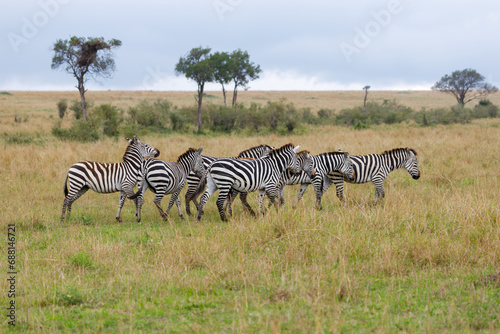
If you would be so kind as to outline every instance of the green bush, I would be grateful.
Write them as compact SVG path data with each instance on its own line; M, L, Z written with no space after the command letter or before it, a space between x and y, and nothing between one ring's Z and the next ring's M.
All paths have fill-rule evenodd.
M210 130L214 131L223 132L231 132L236 129L237 111L232 109L232 108L219 105L208 104L206 108L206 112L209 118L209 126Z
M93 110L89 116L93 120L101 125L103 134L110 137L117 137L119 134L119 126L122 121L122 119L119 114L119 109L115 106L108 104L102 104Z
M164 129L168 127L170 121L169 114L172 108L172 105L168 100L158 99L152 102L147 100L141 100L138 105L129 108L128 112L129 116L128 120L128 124L138 124L145 127L149 127L159 129Z
M85 142L93 142L99 140L101 137L102 131L100 123L98 121L90 119L86 121L81 119L77 119L73 121L73 125L69 129L65 129L61 128L60 121L53 127L51 131L54 136L62 140L78 141Z
M449 109L444 108L432 109L428 110L424 109L416 113L414 113L413 118L417 124L420 124L425 126L429 125L442 124L444 125L456 123L468 123L470 120L470 116L471 110L460 105L457 105Z
M62 119L64 116L68 107L68 104L66 99L61 99L57 104L58 114L59 112L59 117Z
M414 111L410 108L396 103L396 101L385 100L382 104L375 102L370 102L366 104L366 111L360 106L353 108L341 110L339 114L336 117L335 124L342 125L355 126L359 128L364 128L371 125L384 124L392 124L410 120Z
M494 118L498 116L498 107L491 102L490 100L486 99L481 99L477 105L471 111L471 118Z

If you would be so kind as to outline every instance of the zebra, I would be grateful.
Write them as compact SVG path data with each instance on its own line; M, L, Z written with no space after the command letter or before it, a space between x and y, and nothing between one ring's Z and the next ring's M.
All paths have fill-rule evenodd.
M280 199L283 204L284 202L284 187L287 185L293 185L300 184L297 200L297 204L298 204L307 188L309 184L313 184L316 196L316 208L320 210L322 209L322 197L329 185L327 175L335 171L347 179L354 179L355 175L351 158L352 156L347 152L328 152L317 155L311 155L314 169L316 173L314 177L312 177L303 172L296 175L285 173L281 184L280 193Z
M387 178L389 173L399 168L405 168L415 181L420 178L420 172L417 159L417 152L411 148L396 148L394 149L385 151L381 154L357 155L351 155L351 159L353 164L353 168L355 172L355 178L351 180L346 179L338 172L328 173L329 183L327 187L332 183L335 185L337 197L344 203L343 188L343 181L356 184L369 182L371 181L375 187L375 194L377 202L385 196L383 185L383 181Z
M89 189L99 193L106 193L121 192L119 202L116 218L118 222L122 222L120 215L126 197L134 194L133 188L137 181L137 176L144 158L157 157L161 154L159 150L141 141L134 135L132 140L127 138L129 144L125 151L123 158L123 162L117 163L104 163L89 161L84 161L76 163L69 168L63 187L65 197L62 210L61 220L65 219L67 210L67 216L70 216L72 204ZM69 181L69 191L68 188L68 179Z
M306 178L311 179L315 176L316 172L314 168L313 157L311 156L309 151L304 150L297 153L298 162L301 172L298 174L293 174L290 170L286 169L281 176L280 183L280 204L283 205L284 203L283 192L284 186L288 180L297 178L301 176ZM228 214L232 216L232 210L231 205L235 198L239 193L233 189L230 193L230 195L226 204L225 209L227 206ZM241 193L240 198L244 208L254 217L255 213L248 203L247 200L247 193Z
M198 209L199 205L196 199L203 191L203 189L198 190L200 183L200 178L192 172L187 177L188 188L185 195L185 201L186 211L187 215L191 215L190 204L191 200ZM251 158L255 159L260 158L266 156L273 147L265 144L261 144L263 145L256 146L240 152L237 158ZM219 158L215 157L202 155L203 163L206 170L213 162Z
M228 158L218 159L210 166L201 182L200 187L204 187L205 182L208 186L201 198L198 210L198 220L201 220L204 205L215 191L219 189L219 195L216 202L219 212L222 221L228 221L224 211L224 204L231 190L234 189L239 192L248 192L259 191L259 211L263 212L262 204L265 195L267 194L273 204L278 207L280 203L275 201L278 196L278 185L281 175L285 169L290 169L295 173L299 173L299 168L297 156L298 146L294 148L292 144L287 144L279 148L271 150L266 157L253 160Z
M136 199L136 210L137 222L141 222L141 211L144 195L148 188L156 194L154 202L162 218L167 222L169 212L175 201L177 206L180 218L184 218L181 209L181 205L179 195L187 180L187 177L191 172L200 177L204 175L205 171L201 154L202 148L196 150L190 147L186 152L179 156L177 162L167 162L156 159L149 159L144 161L141 168L138 190L130 199ZM172 194L166 213L162 210L161 201L165 194Z

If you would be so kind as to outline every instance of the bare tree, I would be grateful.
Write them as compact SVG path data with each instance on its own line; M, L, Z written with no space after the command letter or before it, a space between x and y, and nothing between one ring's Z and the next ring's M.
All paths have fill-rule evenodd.
M82 106L82 118L87 121L87 106L85 98L85 84L88 78L87 73L95 79L98 77L109 78L115 69L115 64L111 50L120 46L122 41L115 39L105 41L103 37L97 38L91 37L87 38L74 36L67 40L58 39L53 47L54 55L51 66L52 69L57 69L64 65L64 70L74 76L77 80L77 88L80 94Z
M366 112L366 104L368 92L368 89L370 89L370 86L368 85L364 87L363 86L363 90L365 90L364 102L363 107L363 112Z

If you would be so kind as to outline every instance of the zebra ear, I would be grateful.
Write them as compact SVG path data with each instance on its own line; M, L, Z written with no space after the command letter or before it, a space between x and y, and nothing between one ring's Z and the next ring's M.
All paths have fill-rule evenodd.
M349 153L347 152L341 152L344 153L344 157L347 158L349 157Z
M299 145L294 148L294 152L297 153L297 152L300 147L300 145Z
M201 154L203 150L203 148L199 148L197 152L201 155Z
M127 138L126 138L130 145L133 141L131 139Z
M133 141L136 142L140 141L139 140L136 136L135 134L133 137Z

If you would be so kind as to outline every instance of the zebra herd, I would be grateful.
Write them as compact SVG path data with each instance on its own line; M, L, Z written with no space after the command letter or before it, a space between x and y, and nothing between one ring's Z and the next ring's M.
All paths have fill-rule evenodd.
M299 147L289 143L278 148L265 145L253 147L232 158L220 158L202 155L202 148L197 150L190 148L178 158L177 162L166 162L155 158L159 156L160 151L154 147L142 142L136 136L128 140L129 144L120 163L103 163L87 161L79 162L69 168L64 184L64 198L61 220L65 219L71 212L71 205L90 188L99 193L121 192L116 219L121 222L121 210L127 197L135 201L137 222L141 222L141 210L145 192L149 189L155 193L154 202L164 220L168 219L169 212L174 203L178 206L179 217L183 218L179 195L187 182L188 186L185 197L187 214L191 215L190 202L194 203L197 209L197 219L201 220L204 206L212 195L218 190L219 194L216 203L222 221L227 221L226 211L232 215L231 204L239 194L244 209L255 216L255 213L247 201L247 193L259 191L259 212L264 213L265 209L263 203L266 195L277 208L284 204L284 189L286 185L300 185L297 202L299 202L308 186L312 183L316 196L316 208L322 209L321 197L331 185L335 184L337 197L344 203L343 188L344 181L352 183L373 182L377 201L384 197L383 182L391 171L404 167L415 180L420 177L416 151L410 148L398 148L386 151L381 154L351 155L347 152L329 152L313 155L308 151L298 151ZM161 201L165 194L172 194L166 213L161 206ZM138 192L132 189L138 183ZM198 204L197 198L203 193Z

